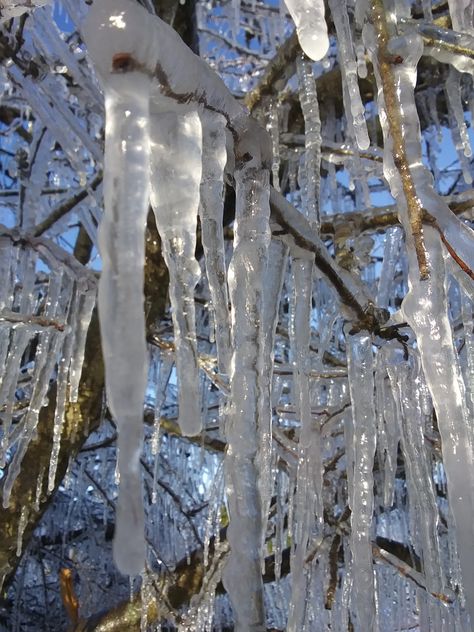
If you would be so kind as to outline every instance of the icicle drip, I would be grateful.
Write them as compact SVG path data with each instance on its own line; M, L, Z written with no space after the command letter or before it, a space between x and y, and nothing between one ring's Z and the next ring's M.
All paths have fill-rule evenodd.
M388 366L388 372L396 399L398 410L397 418L402 438L401 445L407 472L410 500L410 505L414 505L415 514L417 518L417 527L421 537L421 543L424 572L428 589L435 593L443 593L443 587L442 568L438 536L438 511L431 473L431 463L426 450L424 434L424 416L420 404L420 377L404 363L393 366Z
M369 147L370 143L369 137L365 120L365 109L361 99L360 94L357 76L357 63L355 59L354 52L351 29L346 4L346 0L329 0L329 4L336 29L338 44L338 50L343 84L347 85L350 103L350 111L352 118L355 137L359 149L365 150Z
M365 333L347 335L349 382L353 415L353 441L354 467L352 487L349 493L352 512L351 517L351 547L353 563L354 582L352 588L352 607L357 623L357 629L369 632L376 632L376 617L374 595L375 588L372 555L372 519L374 503L373 494L373 470L376 441L373 365L372 343L371 336Z
M202 131L198 113L193 111L182 115L172 112L151 116L152 152L151 170L152 182L151 201L158 229L162 240L164 257L170 274L170 297L175 338L175 353L179 392L179 422L182 433L187 436L198 435L201 429L201 410L199 388L199 373L195 322L194 289L200 277L200 268L195 258L196 230L199 201L199 192L202 170Z
M294 376L298 415L300 419L300 430L298 467L296 491L296 526L295 533L296 547L291 564L292 572L292 594L290 606L288 628L289 632L296 632L302 629L305 618L307 581L305 566L305 559L315 514L321 522L322 516L322 470L320 437L319 428L313 431L312 426L309 374L311 368L309 364L310 328L311 321L313 265L313 261L294 260L292 264L294 284L293 307L293 317L291 341L295 367Z
M469 422L464 397L464 389L454 347L448 313L446 290L444 285L445 273L443 257L444 252L438 231L425 224L423 235L430 278L422 281L414 252L405 197L401 180L392 158L393 141L390 134L382 91L379 89L379 109L384 138L384 171L397 204L408 239L409 277L409 291L402 304L402 313L415 333L425 376L437 415L442 442L443 460L447 476L449 499L454 518L467 605L470 616L474 621L474 530L472 518L474 514L474 477L473 458L467 429ZM391 52L399 54L403 63L390 66L397 82L397 96L404 106L400 111L402 131L412 178L423 208L427 209L437 220L446 240L461 259L473 270L472 232L451 213L433 189L431 176L422 164L419 123L414 98L414 86L416 79L416 66L424 46L418 35L411 34L397 40L397 49ZM378 85L382 86L377 61L377 40L372 26L367 25L364 31L367 47L371 53Z
M460 84L461 78L461 74L454 68L450 68L447 80L445 86L445 91L448 109L448 113L451 121L451 131L464 178L467 184L472 184L472 178L470 161L465 159L473 156L466 124L464 118L464 113L461 98L461 88Z
M303 208L306 216L313 225L319 230L320 222L320 176L321 154L321 126L316 87L311 64L301 56L297 58L297 65L299 84L299 96L305 123L305 167L306 185L303 190Z
M78 397L79 385L82 374L87 334L95 305L97 291L94 286L80 293L78 300L76 325L73 330L74 336L73 347L71 351L69 374L70 390L69 397L69 401L74 402L78 402Z
M269 171L261 168L256 159L246 162L242 161L236 173L236 211L234 251L229 272L229 286L231 301L233 354L231 377L231 401L226 426L228 449L225 459L226 489L230 520L227 536L231 551L224 575L224 582L230 597L235 615L236 630L265 631L265 619L261 570L262 512L259 481L258 446L260 430L257 426L264 387L262 375L264 367L263 286L270 237L269 224ZM251 128L241 143L238 154L258 155L258 129Z
M278 310L286 269L288 250L285 244L278 240L272 240L269 247L265 273L264 273L262 321L263 339L262 351L263 365L261 371L261 391L259 415L257 424L259 433L257 462L259 466L259 489L261 498L262 518L262 547L265 547L266 526L269 513L273 488L272 465L272 393L273 371L275 336L278 319Z
M268 115L266 128L270 135L272 143L272 183L274 188L278 191L280 191L280 178L279 174L280 168L280 151L279 130L279 126L278 103L272 100L269 104L268 111Z
M149 197L149 100L150 80L143 75L133 72L109 77L105 86L106 130L104 178L104 216L99 231L99 243L103 266L99 287L98 300L104 358L106 370L106 386L109 405L118 427L118 458L117 465L120 476L116 529L114 544L114 559L122 573L134 575L143 569L145 556L144 523L139 461L142 443L143 406L147 377L147 357L143 300L143 283L145 228Z
M224 170L227 159L226 146L226 135L225 120L221 115L205 111L200 115L203 128L202 180L200 188L200 215L203 247L205 256L207 274L214 313L215 329L219 368L220 372L226 374L230 373L231 346L230 341L230 318L228 306L229 302L227 286L223 226L224 195Z
M324 0L284 0L295 25L301 47L307 56L314 61L320 61L326 54L329 47L329 41L326 22L324 14Z

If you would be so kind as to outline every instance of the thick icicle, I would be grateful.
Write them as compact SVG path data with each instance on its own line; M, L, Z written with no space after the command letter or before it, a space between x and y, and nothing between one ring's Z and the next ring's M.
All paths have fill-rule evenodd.
M223 230L224 190L224 170L227 159L226 142L225 120L221 115L209 112L203 112L201 118L203 131L202 178L200 189L200 213L202 240L206 263L206 268L215 320L216 340L220 373L229 373L231 356L229 303L227 285Z
M259 439L258 417L264 384L262 374L264 367L264 332L262 328L263 306L263 283L270 237L269 224L269 170L261 167L259 141L268 142L257 126L250 128L237 148L236 193L236 211L234 252L229 273L229 285L231 301L232 333L234 352L231 368L231 400L226 426L228 446L225 462L227 496L230 520L228 535L231 552L223 577L234 609L236 631L265 631L265 619L261 570L262 512L259 485L258 443ZM247 162L240 158L252 156ZM268 146L268 158L271 151Z
M376 632L376 616L374 596L375 587L372 554L372 519L374 503L373 494L373 469L376 441L374 394L373 359L371 336L365 332L347 336L348 352L348 368L353 417L353 444L354 468L352 480L352 489L349 494L352 512L351 517L351 547L354 577L358 579L352 585L352 607L357 623L357 630L368 632Z
M142 445L143 406L147 376L147 357L143 297L143 283L145 228L149 199L149 100L150 80L143 74L132 72L109 77L105 85L106 99L106 134L104 180L104 215L99 231L99 242L103 266L99 287L98 301L106 375L106 386L109 405L118 426L118 467L120 478L116 528L114 543L114 559L123 573L136 574L143 570L145 557L144 523L139 459Z
M357 63L355 57L352 36L346 4L346 0L330 0L329 4L336 29L338 41L338 48L343 84L347 85L350 103L350 112L352 116L354 132L359 149L364 150L368 148L370 144L365 118L365 109L361 99L357 76Z
M324 13L324 0L284 0L295 24L300 44L303 50L308 57L315 61L321 60L327 53L329 46L329 41L326 23Z
M201 429L201 410L199 388L199 372L195 322L194 289L200 277L200 268L195 258L196 230L202 168L202 138L201 123L196 110L181 114L170 112L152 116L151 125L152 139L151 143L152 153L151 167L152 187L151 201L159 233L162 239L164 256L170 275L170 294L174 331L179 393L179 424L184 435L190 436L198 434Z

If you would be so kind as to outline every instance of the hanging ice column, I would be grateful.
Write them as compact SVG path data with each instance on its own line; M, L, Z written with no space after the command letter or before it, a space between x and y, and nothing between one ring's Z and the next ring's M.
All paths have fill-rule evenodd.
M237 630L241 632L266 630L261 569L262 522L258 454L259 433L258 422L260 405L265 391L264 367L263 294L263 283L270 239L269 220L269 168L271 160L271 148L266 146L265 161L269 163L262 166L261 150L270 142L255 123L246 133L236 149L236 210L234 252L229 271L229 284L231 303L232 338L234 351L231 367L231 401L226 427L228 446L225 463L226 469L226 488L230 520L228 536L231 552L223 579L234 609Z
M223 373L228 373L230 368L231 347L230 336L230 318L228 306L229 302L228 297L224 246L223 223L224 200L223 195L224 181L224 169L227 161L225 120L223 116L212 112L204 111L201 115L201 120L203 127L203 153L202 160L203 170L200 191L200 212L202 240L206 263L206 269L214 312L219 369Z
M185 113L168 112L151 116L151 145L152 153L151 168L152 190L151 201L159 233L162 239L164 256L170 275L170 296L175 338L175 347L179 394L179 422L182 433L189 436L198 434L201 429L201 411L199 389L199 372L195 326L194 289L200 277L200 269L195 257L197 215L199 203L199 191L202 169L202 140L201 123L196 110Z
M374 576L372 556L372 517L374 505L373 490L373 472L376 438L373 364L372 341L371 336L365 332L347 336L349 385L352 405L353 444L352 449L353 462L348 462L347 467L351 469L352 489L349 489L349 502L351 510L351 545L353 572L355 579L352 589L352 610L355 616L358 631L371 632L377 630L374 594Z
M105 0L96 3L87 20L83 32L88 50L99 72L105 94L106 120L104 182L104 216L100 227L99 238L102 266L98 297L102 343L106 372L106 389L110 408L118 427L118 467L120 478L114 546L114 558L119 569L124 573L135 574L143 570L145 558L144 523L139 459L142 445L143 406L147 375L147 356L145 340L143 273L145 260L144 235L149 199L149 166L150 162L149 123L150 78L143 72L124 66L123 51L131 52L144 67L153 49L150 43L153 34L144 23L138 37L126 11L114 12L118 3L114 0Z
M474 616L474 482L473 456L469 430L470 421L466 405L465 392L450 325L446 290L444 258L449 256L442 243L449 246L451 252L473 269L473 233L455 217L434 190L431 175L423 165L421 157L420 127L414 97L417 64L424 48L421 39L415 32L389 42L385 15L376 8L371 20L364 28L364 39L372 59L379 88L378 102L384 139L384 173L397 204L406 235L409 264L409 291L403 302L402 313L415 333L424 372L436 412L442 441L443 461L447 477L449 502L453 514L467 609L473 622ZM423 238L428 274L426 279L422 280L415 252L408 208L410 196L433 216L429 224L423 225ZM387 51L399 58L402 62L381 68L379 62ZM405 162L404 169L398 170L393 159L395 154L399 165ZM404 104L394 112L394 103Z

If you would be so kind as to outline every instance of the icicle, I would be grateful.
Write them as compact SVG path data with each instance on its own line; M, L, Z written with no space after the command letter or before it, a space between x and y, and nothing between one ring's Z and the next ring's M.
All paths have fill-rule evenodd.
M390 508L393 504L394 488L397 466L398 445L400 438L400 433L397 422L395 403L388 380L386 369L387 354L382 348L377 355L375 378L376 388L377 427L377 443L383 474L383 503L386 508Z
M78 390L82 372L87 334L96 300L96 296L97 292L94 286L80 293L77 309L77 318L75 328L73 329L74 337L74 345L71 354L69 373L70 390L69 397L69 401L74 402L78 402Z
M462 315L464 334L466 353L466 364L464 372L464 380L466 385L467 401L472 416L474 413L474 333L473 310L473 304L463 291L461 296L462 304ZM471 423L472 435L472 439L474 439L474 430ZM472 445L474 446L474 440L471 440Z
M261 148L259 141L267 142L259 128L252 126L238 145L238 157L246 155L253 157L248 162L237 160L239 167L236 172L236 210L234 251L229 272L229 286L232 309L232 334L234 351L231 374L231 401L226 426L228 449L225 459L226 487L230 521L227 533L231 551L224 575L224 582L233 606L237 630L252 630L263 632L265 624L261 570L261 547L262 535L261 502L259 490L259 470L257 462L259 433L257 423L263 388L262 373L265 364L262 320L264 275L270 238L269 223L269 172L258 163Z
M16 556L20 557L22 553L24 532L26 528L28 520L29 510L27 506L23 506L21 510L20 518L18 526L17 537L17 541Z
M274 188L278 191L280 191L280 182L279 178L280 164L280 152L279 129L279 124L278 105L275 101L271 101L268 108L267 129L270 135L272 142L272 183Z
M380 272L379 280L376 303L379 307L387 308L392 294L391 290L395 275L395 267L398 259L402 236L402 231L397 227L387 230L382 264L382 268Z
M205 111L200 115L203 128L202 182L200 188L200 215L202 235L202 240L206 263L206 268L215 319L216 340L218 355L219 369L221 373L229 374L231 356L229 303L227 285L223 229L224 184L223 180L225 164L227 159L226 142L225 119L218 114Z
M259 417L257 422L259 435L258 441L259 489L261 498L262 516L262 548L265 544L266 527L270 507L273 488L272 469L272 422L273 414L271 402L273 375L275 335L278 318L278 308L286 269L288 250L285 244L278 240L272 240L269 247L263 286L263 306L262 311L263 347L262 351L263 365L261 369L261 391Z
M350 103L350 111L352 116L355 138L359 149L364 150L368 148L370 144L365 118L365 109L361 99L360 94L357 76L357 64L354 57L354 53L351 30L347 11L346 0L329 0L329 4L336 29L338 44L338 49L343 83L347 87Z
M75 331L77 315L76 310L76 305L77 297L73 295L69 311L68 326L71 332L67 334L58 368L56 396L56 405L54 417L53 436L53 442L49 465L48 486L48 492L52 492L54 488L60 448L61 435L63 430L63 425L67 399L69 365L73 351L74 337L73 332Z
M308 365L311 327L313 261L294 260L292 264L294 285L293 308L293 323L291 329L291 343L294 356L294 380L298 414L300 421L299 453L296 492L296 528L295 532L296 548L292 561L292 594L290 606L288 628L289 632L296 632L302 629L305 618L307 581L305 562L308 546L312 532L315 514L322 521L323 504L322 499L322 472L320 434L319 428L313 430L312 424L309 376L310 366Z
M302 57L298 57L297 64L299 87L299 95L305 123L305 166L306 184L303 201L304 213L311 223L319 230L320 221L319 198L321 159L321 122L319 116L318 96L316 90L316 85L311 64Z
M321 137L321 126L316 87L311 64L301 56L297 58L297 65L299 84L299 96L305 122L305 165L306 185L303 192L303 203L304 213L311 223L319 230L320 222L320 206L319 202L320 194Z
M414 506L418 529L420 533L423 556L423 566L428 589L432 592L439 593L443 591L442 567L437 529L438 525L438 512L431 474L431 463L426 451L424 432L423 415L419 401L419 390L420 378L405 365L388 366L389 376L396 395L397 404L399 409L397 416L402 438L402 447L407 475L410 497L410 505Z
M352 588L352 608L357 621L357 629L369 632L376 632L376 617L374 595L375 588L372 555L372 519L374 503L373 494L373 467L376 442L373 365L372 343L371 336L365 333L347 335L349 382L353 413L354 471L350 494L351 518L351 547L353 563L353 572L355 579Z
M42 496L43 480L45 471L45 467L41 465L36 484L35 498L33 506L35 512L39 512L41 503Z
M39 219L39 215L41 199L41 192L46 181L46 176L48 169L48 163L52 141L51 136L48 131L43 128L38 126L30 148L30 163L28 173L22 179L22 184L24 187L24 197L20 208L21 216L21 225L23 229L27 231L31 229Z
M300 44L302 49L309 58L315 61L321 60L327 53L329 46L327 27L324 14L324 0L284 0L295 24Z
M144 235L149 197L149 98L150 80L144 75L134 72L109 77L106 86L106 135L104 181L104 216L99 231L99 242L103 266L100 280L98 301L106 375L106 386L109 405L118 427L118 467L120 479L114 551L115 562L122 572L134 575L143 569L145 556L144 525L139 459L142 444L143 405L147 378L147 358L143 301Z
M196 229L202 166L201 150L202 146L201 124L197 112L181 114L171 112L152 116L151 128L152 138L152 160L151 165L152 187L151 201L163 246L163 253L170 275L170 293L175 339L175 353L179 392L179 424L184 435L190 436L198 434L201 429L201 410L199 390L199 373L195 324L194 289L200 277L200 269L195 257Z
M451 131L456 149L458 153L460 163L464 178L467 184L472 184L472 177L470 163L466 158L473 156L466 124L464 118L464 113L461 98L461 88L460 83L461 79L461 75L455 68L450 68L447 80L445 86L445 91L449 115L451 120Z

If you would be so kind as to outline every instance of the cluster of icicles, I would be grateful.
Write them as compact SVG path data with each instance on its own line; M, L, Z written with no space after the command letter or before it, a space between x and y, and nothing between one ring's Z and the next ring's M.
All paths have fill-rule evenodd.
M3 281L0 294L0 365L2 369L0 383L0 398L2 429L0 448L0 465L3 469L8 461L8 471L3 487L3 506L8 508L13 485L20 472L22 462L31 440L35 438L41 409L45 405L51 379L56 375L57 386L52 447L49 472L43 472L38 483L37 508L43 486L43 475L48 481L48 491L54 490L65 411L68 402L77 402L87 333L96 299L96 278L72 258L65 257L61 249L48 240L34 239L26 247L19 242L18 236L3 227L0 242L0 268ZM51 269L48 282L38 282L38 268ZM33 368L27 364L24 371L25 357L34 358ZM24 397L29 401L25 412L20 405Z
M165 25L129 0L96 0L84 29L85 40L103 86L106 106L105 213L99 235L103 269L98 293L109 405L118 425L120 487L114 553L119 569L132 574L143 570L145 551L140 465L143 402L147 378L147 357L143 306L144 228L150 200L163 244L163 252L169 271L179 392L179 422L184 435L197 435L201 428L194 304L194 290L200 271L194 256L197 217L200 213L207 274L215 316L219 369L230 376L230 392L225 431L228 447L225 459L226 495L230 519L227 536L232 551L223 576L233 605L237 630L265 630L265 614L261 574L265 529L271 494L271 401L273 352L277 310L288 251L284 243L270 241L269 173L257 128L246 134L252 123L230 97L222 98L219 111L198 107L215 88L220 95L222 86L208 81L200 94L192 75L196 68L183 54L179 39L171 39ZM469 429L469 406L449 322L445 283L447 254L435 229L425 229L425 243L432 275L421 282L416 260L410 259L410 288L401 312L415 333L424 375L438 418L466 601L469 612L474 608L473 495L472 439ZM377 629L372 545L373 473L376 442L374 390L374 362L371 335L362 333L347 335L352 420L345 424L351 529L350 544L353 610L358 631ZM307 579L306 560L310 542L323 534L323 490L320 437L312 425L308 366L313 268L312 260L303 257L292 260L295 298L292 349L297 387L297 412L301 421L295 503L297 544L292 557L292 591L288 630L303 630ZM428 171L422 166L419 124L414 101L414 84L421 40L418 33L410 33L396 42L401 62L394 70L404 104L402 125L405 137L414 140L406 147L416 191L464 262L474 269L472 235L434 192ZM438 550L430 544L437 522L435 500L420 437L400 420L399 435L412 470L408 476L424 520L420 536L429 594L443 591ZM321 149L320 127L310 66L300 59L298 67L305 124L307 177L303 197L303 211L317 232L320 220L317 203ZM346 11L335 0L330 3L340 47L350 134L361 151L370 144L357 85L357 65ZM324 57L328 44L322 3L288 3L304 50L313 59ZM235 150L236 219L233 258L226 273L222 229L224 172L231 143L229 124L240 141ZM410 407L426 393L421 372L415 373L420 386L411 400L400 393L383 414L385 467L393 475L396 465L396 439L390 417L397 401L399 420L416 417ZM390 152L391 138L382 93L378 103L385 139L384 171L409 236L410 229L403 190ZM387 348L387 369L378 385L381 399L388 382L396 393L412 380L399 352ZM365 25L364 42L377 73L377 40L372 25ZM179 86L190 87L196 103L188 102ZM470 284L456 271L461 286L472 296ZM394 493L387 477L387 503ZM425 415L429 404L418 402Z

